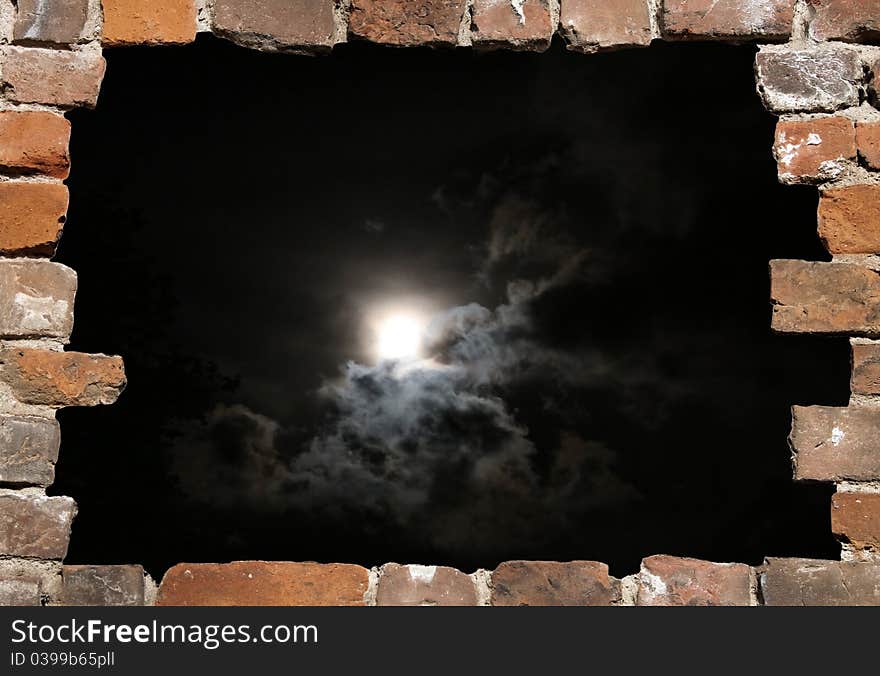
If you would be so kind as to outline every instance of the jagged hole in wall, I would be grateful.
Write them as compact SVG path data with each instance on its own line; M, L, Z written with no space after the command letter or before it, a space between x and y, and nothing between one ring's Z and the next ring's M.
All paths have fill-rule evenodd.
M142 562L157 576L173 562L251 558L377 563L390 560L488 568L508 558L601 559L623 576L646 554L665 553L756 563L765 555L835 556L827 515L830 488L792 484L787 441L790 403L844 404L847 396L847 342L770 334L767 261L773 257L820 259L813 190L778 186L770 148L774 121L754 95L752 47L680 45L585 57L555 47L545 55L404 51L350 44L323 58L260 54L207 38L185 48L110 51L108 75L97 111L74 113L72 208L58 259L81 275L72 348L122 354L126 361L130 387L111 408L62 411L63 447L55 492L74 496L80 504L69 557L72 562Z

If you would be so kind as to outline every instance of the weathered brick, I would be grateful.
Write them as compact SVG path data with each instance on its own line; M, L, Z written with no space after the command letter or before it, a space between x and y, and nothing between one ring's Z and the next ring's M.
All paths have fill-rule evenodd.
M402 565L391 563L382 567L378 584L376 601L378 606L476 606L478 602L475 585L471 577L456 569L442 566Z
M61 604L65 606L143 606L145 587L144 569L139 565L67 565L62 568L62 579Z
M659 555L646 558L642 561L638 588L637 605L644 606L747 606L751 604L751 593L750 568L745 564L709 562L695 559Z
M821 195L818 216L820 238L829 252L836 254L880 253L880 185L855 185L849 187L824 190Z
M880 122L860 122L856 124L856 136L859 156L864 163L872 170L880 170Z
M72 522L76 512L76 503L69 497L52 497L22 494L17 492L0 492L0 556L24 557L57 560L65 558L69 541Z
M568 49L587 52L593 52L598 50L649 45L652 39L652 30L647 0L562 0L560 18L561 29L566 40Z
M77 43L84 36L87 22L89 0L17 0L17 11L13 34L15 41L23 43L47 43L64 45Z
M474 45L491 48L501 48L542 51L548 48L556 27L553 24L548 0L526 0L516 3L506 0L474 0L472 19L472 40Z
M31 417L0 415L0 483L50 486L54 479L54 467L57 462L60 444L60 433L59 424L55 419Z
M793 453L794 479L801 480L834 481L849 480L860 481L880 479L880 437L875 433L880 421L880 408L870 407L857 407L793 406L792 411L792 428L789 440Z
M804 559L768 558L760 572L761 591L766 606L867 606L880 605L880 564Z
M841 108L858 105L863 78L863 72L858 54L854 49L846 47L828 46L805 49L794 49L770 46L761 48L756 57L756 67L759 89L765 104L770 110L778 112L832 112Z
M77 277L74 271L63 265L42 260L10 259L0 259L0 339L32 338L49 337L67 341L73 326L73 307L77 284Z
M810 35L817 40L837 40L859 42L868 42L880 39L880 0L809 0L814 15L810 25Z
M334 6L332 0L217 0L214 7L214 31L218 34L243 44L281 49L324 50L330 48L336 42L334 16Z
M39 580L33 579L26 579L0 576L0 606L41 606L41 594Z
M60 183L34 183L19 181L0 182L0 255L53 255L64 225L68 204L68 188Z
M880 494L872 493L838 492L833 495L832 500L831 520L833 533L846 542L852 545L857 549L866 549L875 550L880 548Z
M158 44L184 44L194 41L197 31L197 12L194 0L102 0L104 21L102 41L108 45Z
M852 364L851 391L856 394L880 395L880 344L856 344L851 345L852 353Z
M787 182L809 182L832 179L840 175L845 168L839 161L853 161L857 158L855 124L848 118L836 116L806 120L781 120L777 124L774 149L780 180Z
M70 122L60 115L39 111L20 112L16 111L0 111L0 168L6 173L29 174L41 174L60 179L67 178L70 164L69 154Z
M467 6L466 0L422 0L418 2L407 0L352 0L349 24L349 35L377 43L401 46L430 45L453 45L457 43L460 26Z
M367 569L355 565L250 561L225 564L178 564L167 571L160 585L157 605L177 606L364 606L369 576Z
M786 38L790 35L793 23L795 0L665 0L661 17L662 24L661 31L664 38L694 39L760 39L765 40Z
M559 562L537 561L509 561L501 564L493 572L491 578L491 605L496 606L607 606L620 602L620 591L619 582L609 577L606 564L589 561Z
M74 406L88 406L114 403L125 386L126 382L123 364L121 357L22 348L0 351L0 380L4 381L18 401L23 403L55 407Z
M770 262L771 276L771 296L773 304L772 326L775 331L783 333L814 333L867 335L880 334L880 274L868 268L856 264L813 262L793 260L775 260Z
M18 103L32 103L68 107L92 107L96 104L105 69L105 61L99 51L90 49L74 51L32 48L6 47L0 53L0 81L5 87L5 95L8 100Z

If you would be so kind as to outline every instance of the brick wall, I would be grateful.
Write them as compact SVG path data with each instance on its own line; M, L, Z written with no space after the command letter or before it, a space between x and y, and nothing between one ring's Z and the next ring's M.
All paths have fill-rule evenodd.
M880 69L880 0L324 0L0 0L0 604L89 605L305 604L314 605L880 605L880 411L880 119L876 74ZM512 561L470 574L439 566L389 564L370 570L355 565L271 562L179 564L168 571L158 589L140 566L63 566L77 507L70 497L47 497L59 451L58 407L112 404L126 385L122 358L64 351L72 328L77 281L75 271L50 261L63 231L68 200L70 126L63 114L72 108L96 106L105 67L101 46L184 44L200 32L209 32L245 46L264 50L322 54L340 42L363 40L396 47L417 46L544 51L555 38L577 53L648 46L655 40L719 40L761 43L756 58L757 89L769 111L780 115L773 150L781 183L815 185L821 195L816 226L832 262L771 261L773 329L780 333L842 334L852 336L852 395L849 407L796 406L790 438L794 480L836 482L831 508L832 528L843 545L843 560L769 559L760 567L663 556L648 556L638 573L616 580L600 562Z

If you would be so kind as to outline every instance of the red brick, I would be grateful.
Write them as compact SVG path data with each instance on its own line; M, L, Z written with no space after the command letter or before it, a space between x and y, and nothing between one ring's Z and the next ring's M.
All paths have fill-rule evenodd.
M74 51L30 48L6 47L0 55L0 76L6 88L5 95L8 100L18 103L32 103L68 107L92 107L96 104L105 69L105 61L97 50Z
M859 105L864 76L859 53L851 47L831 45L806 49L794 49L787 46L763 46L756 56L756 71L760 93L768 109L777 112L831 112L847 107Z
M0 259L0 339L54 338L66 341L71 333L73 322L73 307L77 284L76 272L63 265L42 260L14 259Z
M22 557L59 560L65 557L69 541L72 522L76 512L76 503L70 498L27 495L16 492L0 493L0 556Z
M562 0L560 22L569 49L588 52L606 49L649 45L652 39L652 32L647 0Z
M845 170L839 161L855 160L857 156L855 126L850 119L842 117L827 117L808 120L781 120L777 123L774 152L777 162L780 179L788 181L812 181L833 179Z
M790 443L793 453L794 476L795 480L836 481L848 480L859 481L880 480L880 440L875 432L880 423L880 408L870 407L857 407L793 406L792 411L792 425Z
M816 40L837 40L857 42L870 42L880 40L880 0L809 0L815 15L810 25L810 35Z
M880 395L880 344L854 344L851 346L852 352L852 366L851 391L856 394Z
M837 492L833 495L832 500L831 520L833 533L841 539L859 549L877 550L880 546L880 494L868 493Z
M23 403L55 407L74 406L89 406L114 403L125 386L126 382L123 364L121 357L20 348L0 351L0 378L7 384L18 401Z
M553 24L548 0L526 0L516 5L509 0L474 0L472 20L472 38L474 46L493 47L543 51L548 48L556 27Z
M646 558L642 562L639 578L637 605L645 606L751 606L751 583L750 568L744 564L716 563L687 558L659 555Z
M818 216L820 237L829 252L836 254L880 253L880 185L855 185L849 187L824 190L821 195Z
M69 154L70 124L64 117L52 113L37 111L28 112L0 111L0 168L7 173L34 174L41 174L60 179L67 178L70 164Z
M249 561L224 564L179 564L168 570L161 583L156 605L173 606L354 606L365 605L365 596L368 586L369 572L357 565Z
M157 44L182 44L192 42L195 38L197 30L197 12L194 0L102 0L104 21L103 30L103 43L108 45Z
M538 561L508 561L499 565L491 575L491 606L607 606L619 603L620 599L619 582L608 576L608 568L605 564L591 561L558 562Z
M334 17L334 3L330 0L216 0L214 7L213 25L215 33L241 43L256 46L266 46L282 49L326 50L336 42L336 33Z
M871 606L880 605L880 564L802 559L787 559L771 558L766 560L760 572L761 589L764 602L766 606Z
M771 274L771 296L773 304L772 326L775 331L783 333L816 333L865 335L880 334L880 273L856 264L814 262L791 260L775 260L770 262Z
M53 255L62 231L68 206L68 188L60 183L33 183L13 181L0 183L0 255Z
M29 0L17 0L17 13L14 28L14 41L24 43L47 43L65 45L78 43L84 36L88 14L89 0Z
M793 23L795 0L665 0L662 15L662 35L667 38L725 39L732 38L748 38L761 39L786 38L790 35Z
M54 481L54 467L57 462L60 444L60 430L57 420L47 418L0 415L0 483L8 484L48 486Z
M143 568L139 565L67 565L62 568L62 580L61 605L68 606L144 606L145 581Z
M409 0L352 0L349 27L350 36L378 43L400 46L431 45L439 46L444 45L451 46L457 44L460 26L466 9L466 0L420 0L416 3Z
M382 567L378 583L376 603L380 606L477 606L478 600L474 582L470 576L456 569L441 566L402 565L391 563Z
M880 122L859 122L856 126L856 137L859 155L862 161L872 170L880 170Z

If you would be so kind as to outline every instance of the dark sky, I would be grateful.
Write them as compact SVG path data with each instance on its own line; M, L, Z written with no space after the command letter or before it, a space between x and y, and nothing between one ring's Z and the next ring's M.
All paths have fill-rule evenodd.
M72 495L80 504L69 560L90 563L142 562L158 577L172 563L249 558L346 561L371 565L391 560L487 568L506 558L602 559L620 576L636 571L640 557L657 552L756 563L765 555L835 556L828 518L830 488L792 484L786 439L791 403L845 404L847 396L847 341L775 336L769 332L768 259L825 257L815 234L815 191L778 186L770 150L774 122L754 93L751 47L664 44L645 51L585 56L555 48L544 55L386 49L352 44L321 58L261 54L202 37L186 48L108 51L108 73L97 111L74 113L72 204L58 259L79 271L80 285L72 349L123 354L130 386L114 407L61 412L63 445L54 492ZM382 313L405 311L425 317L423 361L378 361L372 331Z

